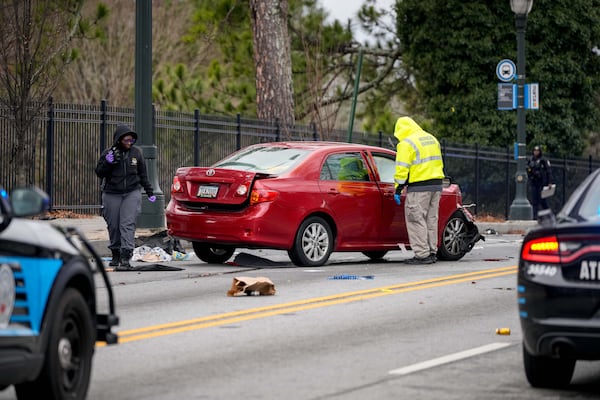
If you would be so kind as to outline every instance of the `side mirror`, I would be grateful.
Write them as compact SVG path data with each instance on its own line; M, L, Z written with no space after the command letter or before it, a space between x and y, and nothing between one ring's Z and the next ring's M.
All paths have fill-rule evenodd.
M10 195L9 201L11 209L11 217L24 217L39 214L48 210L50 202L49 201L49 196L43 191L34 187L28 188L18 188L13 190Z

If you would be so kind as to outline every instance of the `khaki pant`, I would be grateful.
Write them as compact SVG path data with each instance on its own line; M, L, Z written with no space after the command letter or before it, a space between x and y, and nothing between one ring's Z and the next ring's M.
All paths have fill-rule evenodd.
M408 192L406 197L405 212L405 218L410 245L416 257L421 258L427 257L433 253L437 253L438 241L438 215L441 192L438 191L434 192Z

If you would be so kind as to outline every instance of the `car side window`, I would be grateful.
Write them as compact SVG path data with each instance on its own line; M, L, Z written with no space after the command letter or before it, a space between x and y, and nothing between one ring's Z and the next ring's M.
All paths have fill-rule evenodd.
M360 153L340 153L328 156L323 165L321 170L320 179L325 180L356 181L370 181L367 167Z
M377 169L379 173L380 181L387 183L394 183L395 165L395 159L389 155L373 153L373 158L375 162Z

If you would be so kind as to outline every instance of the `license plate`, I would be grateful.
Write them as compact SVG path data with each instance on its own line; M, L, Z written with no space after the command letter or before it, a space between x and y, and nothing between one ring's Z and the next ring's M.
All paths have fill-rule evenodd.
M201 185L198 190L197 197L208 198L216 198L217 196L219 187L214 185Z

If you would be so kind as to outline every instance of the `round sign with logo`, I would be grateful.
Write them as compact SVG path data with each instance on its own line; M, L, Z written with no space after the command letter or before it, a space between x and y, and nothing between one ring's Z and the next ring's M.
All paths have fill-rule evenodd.
M513 61L508 59L504 59L499 62L497 66L496 71L498 79L504 82L509 82L515 79L516 73L516 67Z
M13 273L9 265L5 264L0 264L0 329L7 327L13 310L15 299L15 285Z

